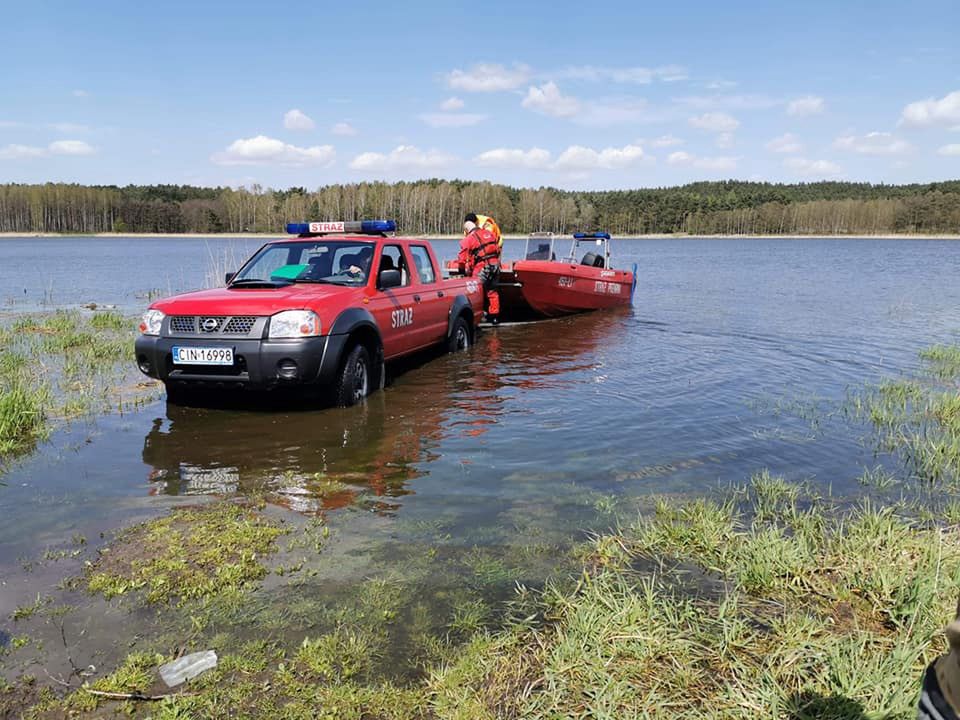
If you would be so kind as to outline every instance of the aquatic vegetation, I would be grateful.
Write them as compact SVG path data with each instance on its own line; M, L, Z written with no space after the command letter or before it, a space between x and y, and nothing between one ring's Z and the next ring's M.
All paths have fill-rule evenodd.
M131 321L115 311L107 311L105 312L97 312L90 318L90 323L93 328L100 330L107 330L122 331L130 327Z
M133 320L110 311L88 315L73 311L60 310L52 313L31 313L11 319L0 331L4 339L0 353L0 458L28 452L51 432L57 420L72 418L123 406L127 395L144 394L145 388L120 388L138 373L132 363Z
M238 592L268 573L260 559L274 550L276 540L288 530L249 507L224 501L202 506L176 509L168 515L123 531L89 568L86 583L90 592L102 594L108 599L142 589L147 603L162 603L176 598L182 603L190 599L201 599Z
M390 663L383 615L408 593L391 578L372 579L354 593L362 598L356 612L339 612L329 630L314 630L292 648L273 638L239 642L226 633L214 637L221 664L160 704L106 701L79 689L61 701L43 701L33 711L65 709L92 718L106 706L141 717L434 718L605 717L670 716L719 718L909 716L915 706L921 670L943 645L938 631L953 611L960 574L960 533L936 524L922 525L890 508L869 504L843 509L777 477L761 472L748 484L716 499L659 503L655 512L616 532L598 536L585 546L583 556L605 562L587 562L574 587L551 582L539 593L518 586L516 605L496 621L500 630L488 629L495 609L463 586L454 597L444 643L433 628L426 605L411 609L411 652L430 664L403 684L384 681L382 665ZM130 655L118 671L88 686L111 691L157 693L157 668L165 658L149 652Z
M48 395L45 386L31 387L19 379L6 382L0 376L0 458L29 450L39 440L44 439L49 432L45 422L46 417L45 406Z
M643 714L700 717L818 717L839 703L879 717L913 713L922 668L939 650L938 630L952 612L960 569L960 538L937 527L919 529L885 509L865 506L836 515L813 499L781 493L775 514L759 512L755 486L723 500L661 505L653 517L643 519L612 541L606 535L593 544L622 548L626 562L601 567L592 575L585 575L575 593L545 592L549 624L541 630L508 633L473 641L477 653L461 649L459 662L437 671L431 681L434 707L442 717L456 717L456 708L470 708L470 717L632 717ZM652 576L630 569L642 557L662 562L662 574ZM690 565L724 583L691 589ZM821 519L816 524L785 523L783 519L806 514L800 504L808 502ZM712 542L702 542L699 532L706 531ZM739 506L739 497L754 498Z
M882 382L851 399L850 406L853 416L868 420L878 432L877 444L881 450L899 454L916 480L954 485L960 482L960 396L950 382L960 374L960 346L936 346L920 353L930 373L922 378Z
M960 377L960 346L952 345L937 345L921 351L920 357L938 377L944 380L952 380Z

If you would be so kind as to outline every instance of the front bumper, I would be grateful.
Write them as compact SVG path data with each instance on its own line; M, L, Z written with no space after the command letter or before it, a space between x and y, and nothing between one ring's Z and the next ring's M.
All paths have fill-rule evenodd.
M142 336L135 341L135 355L138 366L143 373L170 385L220 388L243 387L254 389L268 389L279 386L304 385L326 385L335 381L347 335L336 335L291 339L227 339ZM233 348L234 364L229 366L174 365L172 351L174 345Z

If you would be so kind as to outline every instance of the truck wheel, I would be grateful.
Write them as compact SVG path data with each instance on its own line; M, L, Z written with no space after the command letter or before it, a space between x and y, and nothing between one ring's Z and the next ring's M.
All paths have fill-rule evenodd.
M464 316L460 314L455 321L452 327L451 332L447 340L447 346L448 352L453 353L469 349L472 343L471 329Z
M356 344L349 352L340 371L334 391L334 400L336 405L342 407L352 406L363 400L370 393L371 373L371 365L370 356L366 348L360 344Z

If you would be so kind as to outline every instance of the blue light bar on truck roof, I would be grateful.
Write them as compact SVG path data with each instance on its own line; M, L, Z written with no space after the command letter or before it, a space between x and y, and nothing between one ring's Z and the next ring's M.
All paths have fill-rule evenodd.
M366 220L362 221L333 221L289 223L285 226L287 234L306 235L341 233L378 234L396 231L396 222L392 220Z
M574 233L573 237L576 239L603 239L610 240L611 238L610 234L605 232L595 232L593 233Z

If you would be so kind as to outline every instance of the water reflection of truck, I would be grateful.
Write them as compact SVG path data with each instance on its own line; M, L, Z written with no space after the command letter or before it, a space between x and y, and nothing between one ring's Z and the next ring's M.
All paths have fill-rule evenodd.
M402 375L387 393L374 395L363 404L342 412L290 410L263 413L167 405L165 415L156 419L144 439L143 460L150 468L151 492L178 495L257 495L300 512L312 513L342 507L365 497L377 511L393 511L402 496L413 493L412 481L428 472L430 462L467 437L471 445L484 442L484 436L511 412L529 414L541 390L550 390L542 401L554 408L555 389L569 382L593 382L598 365L598 349L604 354L616 352L616 338L622 335L622 318L614 314L603 316L580 316L522 327L504 328L481 339L477 354L440 357ZM522 403L513 401L520 391L526 396Z

